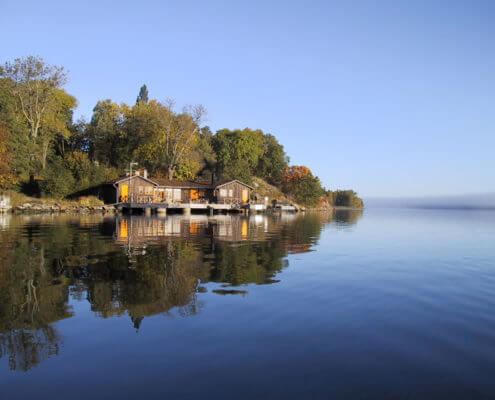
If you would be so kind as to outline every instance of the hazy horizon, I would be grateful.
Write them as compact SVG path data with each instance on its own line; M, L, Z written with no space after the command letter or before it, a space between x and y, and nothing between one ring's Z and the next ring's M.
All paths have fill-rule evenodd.
M495 210L495 192L490 193L466 194L461 195L439 196L396 197L364 197L365 205L372 208L379 207L421 208L443 209L491 209Z

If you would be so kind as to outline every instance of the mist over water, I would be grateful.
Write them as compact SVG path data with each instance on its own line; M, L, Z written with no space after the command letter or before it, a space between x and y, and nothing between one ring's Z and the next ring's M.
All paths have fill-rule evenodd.
M188 398L381 399L485 399L495 397L495 296L495 212L480 210L369 209L362 211L244 216L237 215L144 217L58 216L0 216L0 388L7 399L44 398L98 399L115 398Z
M466 209L495 210L495 193L486 193L482 194L461 195L453 196L444 196L391 198L377 198L379 197L365 199L365 203L367 207L376 208L413 208L436 209Z

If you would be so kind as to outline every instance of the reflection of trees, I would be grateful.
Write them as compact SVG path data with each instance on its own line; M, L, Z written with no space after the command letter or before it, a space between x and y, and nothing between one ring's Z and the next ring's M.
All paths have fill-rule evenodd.
M40 240L20 237L14 246L4 246L0 248L2 264L0 275L0 358L8 355L10 368L26 371L51 355L58 354L61 339L55 329L49 324L72 315L67 306L68 293L67 286L60 281L56 279L47 263L44 244Z
M358 220L362 217L363 213L363 210L352 210L340 209L336 209L333 214L333 218L337 224L346 225L352 225L356 224Z
M273 239L261 242L247 242L238 246L233 246L228 243L219 243L216 245L212 255L210 271L207 280L218 282L225 282L235 286L243 284L252 283L260 284L273 282L273 278L281 269L287 265L284 259L285 253L279 242Z
M195 296L201 264L201 254L190 242L170 241L162 247L150 247L145 254L138 255L132 264L124 253L115 253L101 262L73 268L68 272L73 280L81 282L77 290L86 292L93 311L102 317L109 317L128 313L137 326L143 317L167 312L175 307L179 307L179 315L191 315L197 312L198 305Z
M281 228L280 237L286 250L290 253L303 253L309 251L317 243L323 226L322 216L326 218L326 214L311 213L304 215L296 215L290 224L283 225Z
M72 315L68 305L69 295L78 300L87 300L96 314L104 318L119 315L128 315L137 329L145 317L163 313L169 315L174 310L181 316L196 315L202 306L196 293L206 290L198 286L200 282L218 282L230 287L253 283L262 284L277 282L276 275L287 265L286 254L309 251L318 242L323 225L330 223L340 226L354 224L362 212L340 210L328 214L285 215L270 217L257 215L253 218L219 216L194 225L188 221L176 231L169 236L163 234L158 238L140 237L130 257L129 248L137 234L129 231L128 241L113 240L116 220L99 217L59 218L29 217L26 224L20 218L12 218L17 224L6 230L0 230L0 357L8 357L11 369L27 370L59 351L61 338L52 324ZM215 294L247 294L247 289L213 289Z

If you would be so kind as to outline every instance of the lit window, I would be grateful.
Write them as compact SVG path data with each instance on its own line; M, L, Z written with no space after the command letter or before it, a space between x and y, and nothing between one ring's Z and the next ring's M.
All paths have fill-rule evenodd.
M227 195L227 190L225 189L220 189L220 196L222 197L226 197Z
M233 189L229 189L228 194L229 192L229 197L233 197Z

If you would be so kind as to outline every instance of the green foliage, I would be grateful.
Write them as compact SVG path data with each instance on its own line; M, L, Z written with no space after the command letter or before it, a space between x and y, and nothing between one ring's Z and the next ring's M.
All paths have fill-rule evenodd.
M311 175L307 175L302 177L297 181L286 187L286 193L290 194L295 200L299 204L307 206L315 206L318 202L318 201L324 193L322 188L321 183L318 178Z
M13 156L11 152L9 152L8 146L10 135L7 125L4 123L0 123L0 189L5 189L9 188L16 182L16 178L11 163Z
M124 108L108 99L97 103L93 110L93 115L91 121L87 126L85 134L87 138L87 149L92 159L109 166L117 168L124 168L127 161L128 155L125 151L126 143L126 138L124 132Z
M39 183L42 194L47 197L52 197L60 199L63 198L72 192L75 184L75 180L70 171L66 166L62 159L58 158L55 158L44 171L42 178Z
M59 156L52 157L46 169L45 169L39 182L41 194L45 197L63 198L71 194L102 183L117 177L119 175L116 170L103 166L91 161L86 153L75 151L69 154L65 160Z
M141 86L139 93L136 100L136 104L141 102L144 103L148 103L149 99L148 97L148 93L147 86L144 84L145 85Z
M260 158L256 170L256 176L264 179L271 184L276 185L281 185L284 172L288 166L289 159L285 153L283 146L282 146L272 134L265 134L263 137L263 154Z
M233 131L226 129L221 130L217 132L212 141L213 148L216 154L217 162L217 172L219 176L224 179L237 179L249 183L256 170L259 160L263 153L263 134L261 130L252 130L246 127L246 129Z
M286 169L283 179L282 189L285 193L294 198L297 203L308 206L315 206L324 194L324 190L319 179L313 175L310 169L304 166L293 166Z
M69 155L65 161L65 165L74 179L71 193L79 191L105 182L117 177L119 175L117 170L103 166L97 163L91 161L86 153L79 151L74 151Z
M288 165L288 159L282 146L272 134L265 134L260 130L254 130L247 128L242 130L232 130L225 129L218 131L215 136L211 136L211 144L215 154L216 162L216 172L219 177L225 179L238 179L247 183L252 182L252 177L256 176L266 180L271 184L280 185L284 171Z
M327 201L332 205L338 207L363 208L364 204L363 200L359 197L358 197L357 193L352 190L338 190L336 191L327 191L326 194Z

